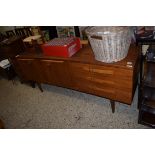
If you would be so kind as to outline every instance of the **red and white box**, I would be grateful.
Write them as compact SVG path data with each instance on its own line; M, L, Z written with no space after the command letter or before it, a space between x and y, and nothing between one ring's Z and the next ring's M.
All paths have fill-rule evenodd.
M61 57L70 57L78 51L79 51L81 47L80 43L80 39L76 37L71 37L73 38L57 38L53 39L46 43L42 45L42 49L44 54L48 56Z

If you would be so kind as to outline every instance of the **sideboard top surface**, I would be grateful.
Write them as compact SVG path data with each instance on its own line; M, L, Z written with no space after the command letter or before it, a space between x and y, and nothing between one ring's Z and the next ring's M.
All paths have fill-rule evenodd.
M57 57L47 56L42 53L38 53L33 51L28 51L17 56L18 57L25 59L27 58L30 59L38 59L36 58L43 59L62 60L67 61L71 61L85 63L91 64L112 66L125 68L132 69L132 68L133 67L135 67L138 56L140 53L140 47L133 44L131 44L129 49L127 57L120 61L112 63L106 63L95 60L95 58L91 47L89 46L84 47L79 50L76 54L69 58ZM127 65L128 62L132 63L132 66L131 68L130 66Z

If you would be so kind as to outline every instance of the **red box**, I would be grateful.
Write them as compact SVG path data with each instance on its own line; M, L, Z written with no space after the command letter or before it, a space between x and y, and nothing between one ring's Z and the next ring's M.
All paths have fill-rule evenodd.
M78 51L81 47L80 43L80 39L75 37L71 37L73 38L57 38L53 39L50 41L42 45L42 49L44 54L48 56L61 57L70 57Z

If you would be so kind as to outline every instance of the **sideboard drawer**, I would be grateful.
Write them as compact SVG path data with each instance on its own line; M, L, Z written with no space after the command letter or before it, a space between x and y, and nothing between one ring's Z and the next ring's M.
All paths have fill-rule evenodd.
M124 68L125 69L120 68L116 68L115 71L114 78L115 82L116 98L118 101L123 102L130 104L131 104L133 93L132 94L133 88L133 70L131 70L127 68L126 69Z
M96 96L101 96L107 98L109 98L113 100L115 99L115 89L112 87L108 87L98 86L94 84L93 85L93 94L98 95Z
M97 79L104 81L103 80L105 81L105 83L111 82L110 83L113 81L114 72L114 68L113 67L109 67L97 65L91 65L91 69L93 80L94 82L94 80L97 81Z
M92 81L92 85L93 93L96 95L102 96L108 98L114 99L115 97L115 88L114 84L115 85L113 76L114 74L114 69L111 67L102 66L98 65L91 65Z
M86 76L90 75L90 65L89 64L85 64L73 62L70 62L69 64L70 68L70 72L71 71L73 76L78 77L83 77L84 78Z
M70 62L69 64L69 68L71 76L73 87L78 90L80 90L86 92L92 93L92 79L90 71L90 66L89 64L85 64L76 62Z

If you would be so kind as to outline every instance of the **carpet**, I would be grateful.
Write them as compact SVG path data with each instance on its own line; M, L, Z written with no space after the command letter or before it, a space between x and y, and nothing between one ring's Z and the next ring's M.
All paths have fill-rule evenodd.
M137 89L134 97L133 102L131 106L127 105L117 102L116 107L115 113L112 113L109 100L104 98L68 89L45 84L42 84L44 92L40 92L39 88L33 88L26 84L21 84L18 79L15 79L14 83L0 77L0 119L2 119L5 124L5 128L12 129L68 129L135 129L148 128L148 127L138 124L137 96Z

